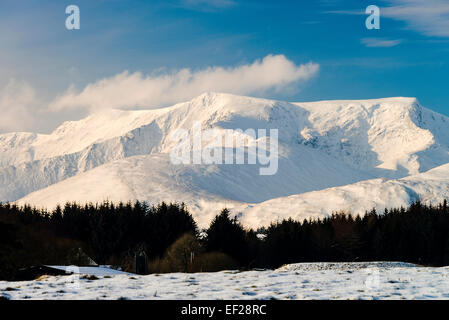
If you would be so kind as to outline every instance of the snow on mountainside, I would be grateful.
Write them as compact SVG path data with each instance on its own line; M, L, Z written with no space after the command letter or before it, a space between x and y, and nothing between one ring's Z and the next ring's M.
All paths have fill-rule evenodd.
M342 158L351 165L359 165L363 168L376 168L379 172L379 176L401 176L418 173L448 162L449 142L449 118L421 107L417 100L413 98L388 98L382 99L359 101L325 101L309 103L296 103L310 112L310 127L306 127L302 133L305 143Z
M434 199L444 195L446 183L445 176L439 181L429 172L433 182L426 186L429 178L424 172L440 166L436 173L447 176L444 165L449 162L449 118L424 108L413 98L392 98L356 101L325 101L306 103L292 103L215 93L206 93L188 102L157 110L135 111L106 110L79 121L66 122L49 135L26 133L12 133L0 135L0 201L19 201L50 207L66 201L138 200L157 201L185 201L198 219L205 222L225 205L243 211L243 220L251 224L274 220L281 214L294 215L300 211L304 214L323 214L332 210L357 208L362 205L377 206L402 204L419 196ZM277 175L259 176L259 165L175 165L170 162L169 154L177 142L169 138L179 128L190 130L198 120L204 129L214 128L223 132L227 129L279 129L279 162ZM417 176L415 184L403 182ZM342 199L334 195L343 194Z
M168 164L168 159L159 158L160 162L139 157L135 157L98 168L31 194L20 200L21 203L32 203L53 208L57 203L63 203L68 199L82 203L95 200L127 201L131 198L156 202L167 200L185 202L200 226L206 226L221 208L227 207L235 213L239 213L241 222L245 225L255 227L267 226L274 221L290 217L301 221L307 218L322 218L329 214L343 210L356 214L361 214L375 207L380 214L385 208L406 206L419 199L424 202L436 204L449 197L449 164L419 174L396 180L388 180L384 178L367 180L352 184L283 197L273 197L273 199L257 203L239 200L250 198L259 181L247 182L249 176L245 174L236 182L238 174L229 182L227 172L217 172L216 168L203 166L190 168L156 167L160 164ZM262 187L275 194L277 186L282 186L282 181L289 181L287 175L280 175L276 181L270 180L261 183ZM150 172L155 168L155 176ZM228 191L236 194L226 193Z
M277 198L256 204L242 204L234 206L234 210L243 213L241 219L244 224L257 227L267 225L274 221L290 217L297 220L301 221L307 218L322 218L337 212L344 211L362 215L374 208L381 214L385 208L393 208L405 207L417 200L430 204L437 204L449 198L449 163L424 173L406 177L401 179L389 180L382 178L362 181L358 183L295 195ZM270 215L265 214L270 211Z

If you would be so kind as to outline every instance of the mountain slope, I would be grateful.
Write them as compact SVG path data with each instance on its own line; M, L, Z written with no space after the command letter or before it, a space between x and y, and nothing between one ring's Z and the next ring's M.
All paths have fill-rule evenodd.
M426 171L431 168L448 162L449 124L449 118L421 107L417 100L413 98L389 98L361 101L325 101L309 103L296 103L310 112L309 120L311 125L302 132L305 142L326 152L340 157L345 160L348 164L370 169L374 168L383 172L381 176L397 177Z
M362 215L374 208L381 214L385 208L394 208L405 207L418 200L428 204L439 204L445 199L449 199L449 163L426 172L399 179L388 180L384 178L368 180L344 186L273 199L257 204L241 205L234 207L234 211L243 213L241 222L253 226L262 226L270 224L272 221L286 219L290 217L301 221L308 218L321 218L340 211L344 211Z
M67 201L101 201L107 198L112 200L185 201L197 215L211 216L224 205L240 208L246 216L260 207L266 212L253 215L263 222L275 217L270 210L285 202L296 208L294 197L311 196L309 192L338 187L356 188L350 199L359 196L364 199L364 193L385 187L385 194L372 202L396 204L395 199L406 199L402 194L388 197L396 189L378 178L399 180L449 163L449 118L424 108L413 98L393 98L353 101L325 101L306 103L292 103L215 93L206 93L188 102L157 110L135 111L107 110L78 121L66 122L49 135L26 133L13 133L0 135L0 201L20 201L48 207ZM215 128L220 135L229 129L279 129L279 157L278 172L272 176L259 176L259 165L175 165L170 162L169 154L180 140L170 139L177 130L184 129L191 133L196 122L204 129ZM328 212L332 202L313 198L315 212ZM250 143L256 143L261 137L254 138L242 132ZM203 146L218 147L217 142L203 141ZM399 194L402 187L392 182ZM356 184L366 180L366 188ZM333 198L335 203L346 204ZM432 192L438 192L432 185Z
M314 150L308 150L303 146L298 146L306 151L289 154L295 161L290 158L280 158L278 173L272 176L263 176L259 175L258 167L253 165L172 165L167 154L136 156L112 162L32 193L21 199L20 203L31 203L49 207L69 201L83 202L109 200L115 201L144 200L154 203L162 201L185 202L192 211L199 215L210 214L215 214L218 208L234 203L247 202L255 203L278 197L305 192L312 189L319 190L330 184L337 184L351 181L347 176L355 176L352 180L356 180L355 172L346 168L326 155L322 155ZM305 168L301 167L302 162L310 164ZM196 216L199 220L203 218Z
M449 199L449 163L426 172L400 179L388 180L384 178L367 180L352 184L283 197L278 197L258 203L249 203L243 200L255 196L248 190L263 190L257 188L259 181L252 181L252 185L245 182L252 174L245 171L251 166L242 166L235 176L229 177L229 172L221 172L214 166L197 166L181 167L168 165L167 157L158 155L150 158L139 156L119 161L103 166L28 195L18 202L37 204L47 207L53 207L66 201L84 202L109 200L114 201L145 200L153 203L162 201L185 202L201 226L206 226L217 212L222 208L227 207L240 216L241 221L246 225L256 227L269 225L273 221L291 218L302 220L308 218L321 218L342 210L361 215L375 207L380 214L385 208L406 206L418 199L426 203L438 203L445 199ZM265 192L275 194L276 189L282 187L286 175L279 175L276 180L272 179L259 185L268 188Z

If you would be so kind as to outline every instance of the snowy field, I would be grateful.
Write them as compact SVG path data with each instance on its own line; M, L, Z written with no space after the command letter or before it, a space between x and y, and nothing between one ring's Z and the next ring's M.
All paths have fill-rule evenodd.
M8 299L449 299L449 267L435 268L414 266L410 264L389 262L379 262L377 263L309 263L288 265L276 270L254 271L242 272L234 271L188 274L181 273L163 274L155 274L146 276L126 275L107 275L96 277L89 277L77 275L46 277L33 281L19 282L0 282L0 297Z

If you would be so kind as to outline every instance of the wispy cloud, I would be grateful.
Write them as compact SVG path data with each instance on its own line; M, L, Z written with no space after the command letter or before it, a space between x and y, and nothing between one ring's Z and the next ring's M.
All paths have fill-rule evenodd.
M366 14L365 10L328 10L330 11L326 11L323 13L330 14L334 14L351 15L364 15Z
M393 40L382 38L363 38L362 40L361 38L361 43L365 45L367 47L393 47L398 45L403 41L400 39Z
M206 91L216 91L239 94L251 94L262 95L270 91L279 93L285 90L290 90L293 85L309 79L317 74L319 70L319 65L312 63L297 65L282 55L269 55L261 60L257 60L251 64L228 68L218 67L210 67L196 72L189 69L183 69L172 73L155 76L145 75L139 72L133 73L123 72L112 77L103 79L88 85L78 93L73 87L64 94L51 103L49 108L54 111L82 109L92 111L108 108L153 108L188 100Z
M35 90L25 82L19 82L13 79L11 79L6 86L0 89L0 132L17 131L23 131L25 130L34 124L34 116L33 111L35 110L34 105L35 99L36 97Z
M391 7L382 8L381 12L382 16L406 22L408 28L415 30L427 36L449 37L449 2L445 0L390 0Z
M180 5L185 8L200 11L216 11L220 9L225 9L236 6L237 2L230 0L181 0Z
M406 23L407 29L413 30L427 36L444 37L449 37L449 1L445 0L386 0L387 6L380 6L381 18L388 18L404 22ZM355 10L339 10L327 11L324 13L351 15L366 15L365 11L361 9Z
M344 58L325 60L321 60L321 65L327 69L338 67L354 67L368 69L397 69L413 67L421 66L432 67L440 66L443 63L440 61L421 61L423 60L416 61L412 61L390 57L352 57L350 58Z

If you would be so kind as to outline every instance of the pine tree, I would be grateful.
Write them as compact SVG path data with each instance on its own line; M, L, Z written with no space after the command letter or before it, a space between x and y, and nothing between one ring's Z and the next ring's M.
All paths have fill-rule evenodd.
M230 216L230 211L226 208L221 211L221 213L214 218L207 231L206 248L208 252L217 251L222 252L234 258L243 264L249 263L248 262L246 236L246 232L242 226L238 221L236 217L232 218Z

